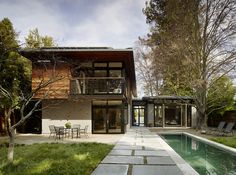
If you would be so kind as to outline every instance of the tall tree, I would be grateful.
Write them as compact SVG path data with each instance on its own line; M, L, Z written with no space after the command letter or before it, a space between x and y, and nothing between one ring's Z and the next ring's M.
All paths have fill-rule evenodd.
M0 116L4 120L5 124L9 138L8 157L9 164L13 162L14 146L15 133L15 129L23 124L33 113L37 108L40 103L43 99L43 97L48 95L48 91L44 92L42 99L39 99L35 104L30 110L26 110L26 109L30 102L39 91L46 88L50 91L50 86L55 82L60 80L63 78L57 74L55 70L52 70L52 76L46 80L42 79L34 90L30 90L31 79L30 81L31 69L30 64L28 60L18 54L19 45L17 41L17 35L10 20L5 17L0 23L0 100L0 111L4 111ZM20 110L20 119L17 121L12 121L12 115L16 110ZM53 58L53 62L55 62L55 58Z
M174 93L169 90L174 89L177 95L183 92L183 94L192 94L195 100L198 116L197 128L205 127L207 123L207 107L210 102L206 100L210 88L210 84L212 84L223 76L230 73L234 70L235 72L236 58L236 44L235 40L236 36L236 4L234 0L196 0L192 1L188 0L183 1L179 0L152 0L147 3L144 12L147 17L147 22L152 27L147 42L152 48L156 56L157 61L161 60L163 68L162 72L165 89L170 94ZM177 65L176 67L173 63Z
M47 47L51 47L56 46L56 44L53 38L50 36L45 35L45 36L40 35L38 29L36 28L32 30L30 30L28 35L25 39L26 43L26 48L32 48Z

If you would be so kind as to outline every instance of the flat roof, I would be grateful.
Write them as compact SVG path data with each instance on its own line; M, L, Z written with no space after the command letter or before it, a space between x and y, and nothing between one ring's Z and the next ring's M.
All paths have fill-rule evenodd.
M21 55L31 60L31 61L35 61L45 59L47 59L52 56L58 56L58 58L66 60L87 60L89 59L99 61L121 61L125 63L125 68L128 74L131 84L131 88L134 96L137 96L136 84L135 69L133 53L133 49L132 48L120 49L114 49L110 47L43 47L34 49L30 48L20 49L19 52Z

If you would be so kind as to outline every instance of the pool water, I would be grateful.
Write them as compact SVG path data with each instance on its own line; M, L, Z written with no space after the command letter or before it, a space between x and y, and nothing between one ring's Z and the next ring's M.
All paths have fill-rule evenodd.
M207 144L194 139L194 138L188 136L183 134L173 135L168 134L166 135L161 135L164 139L181 157L187 162L201 175L236 175L236 156Z

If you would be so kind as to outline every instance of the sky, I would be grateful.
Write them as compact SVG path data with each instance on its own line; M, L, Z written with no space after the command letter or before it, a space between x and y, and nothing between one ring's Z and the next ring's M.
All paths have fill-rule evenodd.
M148 26L145 21L145 17L142 12L142 10L145 6L145 0L0 0L0 18L8 17L13 24L16 31L19 32L19 39L21 43L24 43L24 39L28 34L30 29L38 28L40 34L52 36L58 45L58 46L91 47L95 46L119 48L123 48L134 47L135 40L136 42L139 36L145 36L148 32Z

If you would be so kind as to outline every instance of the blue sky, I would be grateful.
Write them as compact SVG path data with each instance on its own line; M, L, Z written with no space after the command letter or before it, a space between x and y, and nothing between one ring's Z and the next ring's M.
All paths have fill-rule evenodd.
M145 7L145 0L0 0L0 18L8 17L12 22L16 31L19 32L19 39L22 44L30 29L38 28L41 35L50 35L55 39L59 46L107 46L117 48L122 48L133 47L135 41L137 41L139 36L145 36L148 31L148 26L145 22L145 17L142 13L142 8Z

